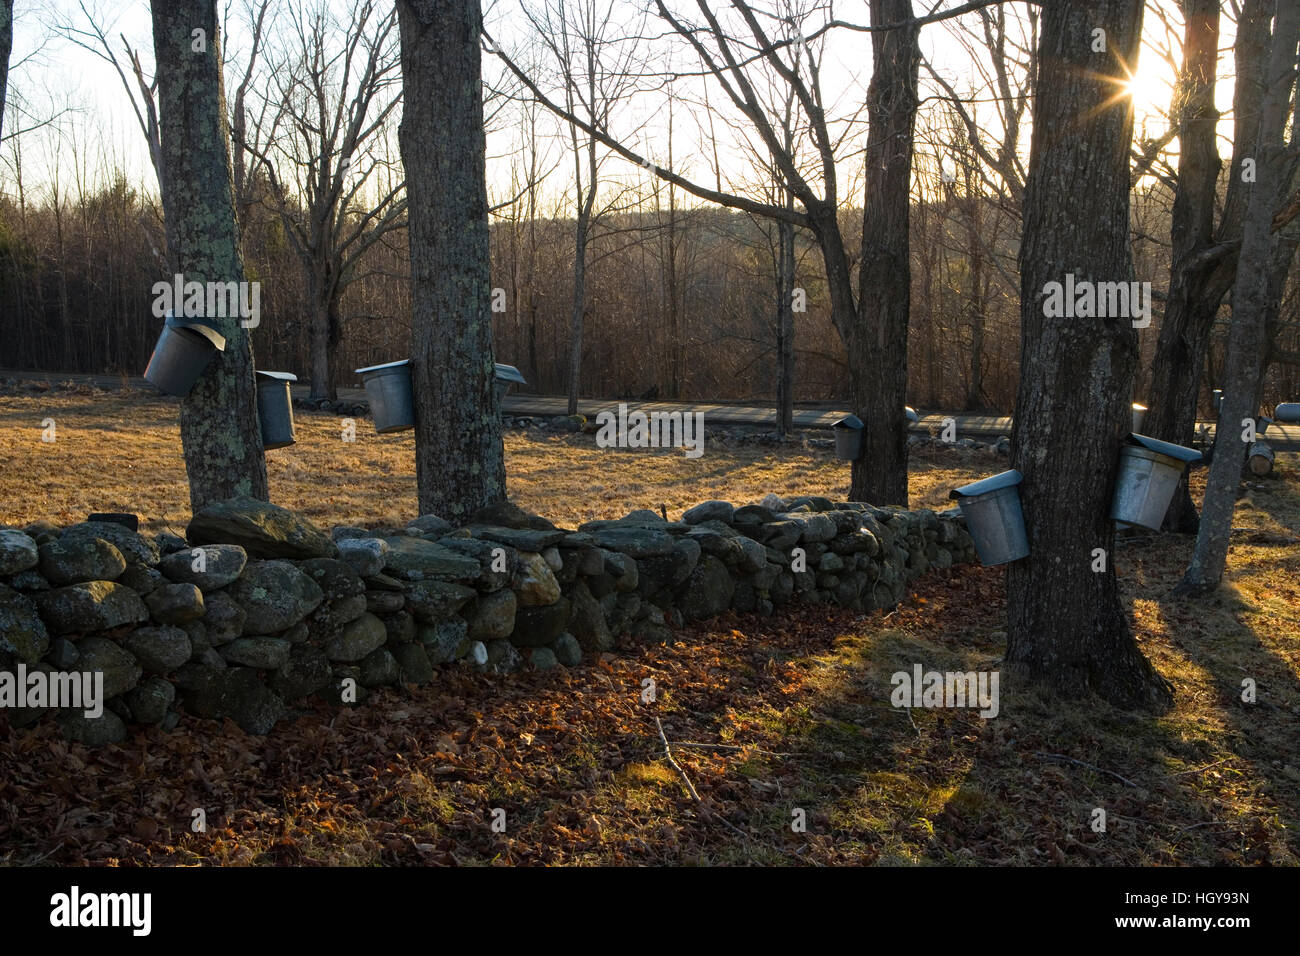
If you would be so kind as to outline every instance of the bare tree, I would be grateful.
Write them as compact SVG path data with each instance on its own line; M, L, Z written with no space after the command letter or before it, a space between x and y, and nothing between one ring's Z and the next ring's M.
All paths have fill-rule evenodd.
M192 281L243 282L245 277L235 213L216 0L152 0L153 39L157 68L161 185L171 269ZM252 351L248 336L237 315L224 318L208 317L226 339L226 347L208 366L181 405L180 422L192 508L196 511L212 502L243 495L267 499L268 489L265 461L256 409Z
M1283 137L1296 78L1297 47L1300 42L1300 6L1289 0L1277 0L1257 136L1256 177L1247 202L1235 288L1223 395L1195 552L1175 594L1199 594L1214 590L1221 580L1226 562L1231 524L1246 450L1243 429L1255 413L1271 303L1275 301L1273 221L1288 182L1288 161L1296 143L1286 144Z
M400 64L393 44L396 12L380 16L371 1L352 8L348 22L336 22L328 4L321 2L309 8L294 7L290 15L286 61L270 74L263 98L275 104L269 133L262 129L263 145L242 133L237 144L260 159L269 184L267 202L280 219L301 266L310 303L308 322L311 398L336 398L334 355L344 334L339 307L347 287L363 275L358 266L369 248L405 224L406 201L403 181L377 176L391 167L382 147L387 124L400 102L396 89Z
M1044 307L1049 282L1065 282L1067 269L1083 281L1126 282L1132 274L1129 240L1129 161L1134 110L1125 83L1138 64L1143 4L1134 0L1078 0L1046 5L1043 11L1035 117L1024 201L1021 255L1021 367L1012 438L1013 465L1024 475L1020 490L1030 554L1007 566L1008 626L1007 662L1012 668L1066 694L1095 693L1120 706L1162 709L1171 704L1171 689L1137 648L1121 605L1113 560L1116 528L1108 513L1117 472L1118 440L1129 428L1131 382L1137 360L1137 336L1128 317L1083 318L1060 315ZM1098 548L1105 568L1097 570Z
M990 4L974 3L918 18L913 16L909 0L872 0L872 25L864 27L830 20L806 36L786 41L763 25L768 12L745 0L730 0L735 23L724 25L705 0L696 0L700 21L691 23L671 10L663 0L654 0L654 11L688 46L777 163L801 210L694 183L679 173L652 162L623 143L605 127L587 121L545 95L536 82L507 58L502 58L526 87L552 110L624 157L700 198L811 230L822 251L834 324L849 350L855 409L869 421L863 455L853 466L851 498L882 503L907 503L905 394L906 378L906 323L909 305L907 231L913 126L916 106L917 37L920 26ZM866 161L867 196L857 281L852 258L839 221L840 201L836 163L841 140L833 130L821 84L820 61L808 54L806 42L838 26L871 33L878 77L868 95L868 111L872 121ZM784 148L773 118L773 110L756 89L751 67L758 62L775 73L794 91L800 110L799 124L811 139L818 159L815 175L809 175ZM787 53L794 44L805 48L801 65L796 69Z
M499 408L495 393L490 291L490 258L480 43L482 18L478 0L398 0L404 104L399 140L408 186L416 440L416 470L420 510L461 522L480 507L504 499L506 488Z
M0 134L3 134L3 120L6 98L9 62L12 46L13 16L13 0L0 0Z

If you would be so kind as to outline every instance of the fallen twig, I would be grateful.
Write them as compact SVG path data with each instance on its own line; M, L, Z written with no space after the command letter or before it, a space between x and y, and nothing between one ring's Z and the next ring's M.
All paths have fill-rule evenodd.
M1113 777L1135 789L1140 789L1137 784L1125 777L1113 771L1061 754L1054 754L1034 751L1034 755L1047 759L1056 760L1076 764Z
M1224 763L1231 758L1226 757L1201 767L1183 771L1172 774L1171 776L1178 776L1198 773Z
M677 762L672 754L671 747L662 726L660 718L656 716L655 721L664 748L665 756L670 765L677 771L682 778L692 798L697 802L702 801L692 782L684 770Z

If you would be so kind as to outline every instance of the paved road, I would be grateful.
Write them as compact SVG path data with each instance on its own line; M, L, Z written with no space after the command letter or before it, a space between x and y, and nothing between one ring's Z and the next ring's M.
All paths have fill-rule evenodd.
M713 403L680 403L627 401L628 408L647 412L704 412L707 424L775 425L775 410L759 406ZM939 433L947 416L955 419L958 437L988 438L1011 434L1011 417L957 413L925 412L909 429L915 433ZM515 416L554 416L567 414L567 401L564 397L509 394L502 404L506 413ZM119 376L72 373L48 373L0 369L0 378L14 378L56 382L68 381L91 382L102 387L120 387L123 379ZM848 411L823 408L796 408L793 417L795 427L805 429L829 429L832 424L845 416ZM1264 437L1277 450L1300 451L1300 424L1272 424ZM578 411L591 419L602 410L617 410L619 400L579 400ZM363 389L341 388L338 395L342 401L361 401L366 397ZM308 386L293 386L294 397L308 397ZM141 378L130 378L129 383L136 387L148 389L153 388ZM1200 422L1213 434L1214 422Z

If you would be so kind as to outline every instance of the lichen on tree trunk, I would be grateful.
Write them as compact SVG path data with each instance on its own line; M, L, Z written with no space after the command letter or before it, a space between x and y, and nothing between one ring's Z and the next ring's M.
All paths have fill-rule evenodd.
M215 0L153 0L151 6L157 71L161 141L160 172L169 260L173 273L183 274L185 281L245 282L234 203L229 131L222 80L219 23ZM192 509L240 495L267 499L268 483L257 412L251 343L238 315L204 318L226 338L226 349L215 356L181 404L180 423Z
M481 11L477 0L398 0L405 109L398 137L407 181L413 319L413 367L417 482L420 512L434 512L455 523L482 506L504 499L506 491L500 417L495 391L490 302L489 241L480 60Z

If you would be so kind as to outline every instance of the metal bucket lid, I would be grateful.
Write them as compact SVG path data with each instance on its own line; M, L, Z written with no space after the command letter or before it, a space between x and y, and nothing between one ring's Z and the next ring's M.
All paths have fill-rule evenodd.
M1132 411L1146 411L1148 410L1147 406L1134 402L1131 406Z
M921 420L917 412L909 406L905 406L904 411L909 422L917 423Z
M495 363L495 379L502 380L522 384L528 384L516 366L499 363Z
M401 366L410 365L412 360L408 359L378 365L369 367L356 369L355 373L361 375L394 369Z
M1015 486L1023 480L1023 476L1018 470L1012 469L962 487L950 491L949 495L950 499L973 497Z
M1202 459L1202 453L1197 450L1130 432L1127 439L1135 445L1143 447L1158 454L1186 463L1196 462Z
M225 351L226 339L218 330L202 320L194 320L176 317L170 313L166 316L165 325L175 329L183 329L203 336L213 348L219 351Z
M856 416L851 414L834 423L831 428L851 429L858 430L863 429L866 425Z
M294 373L259 370L254 371L257 376L261 376L269 381L261 383L268 384L282 382L297 382L297 377Z

